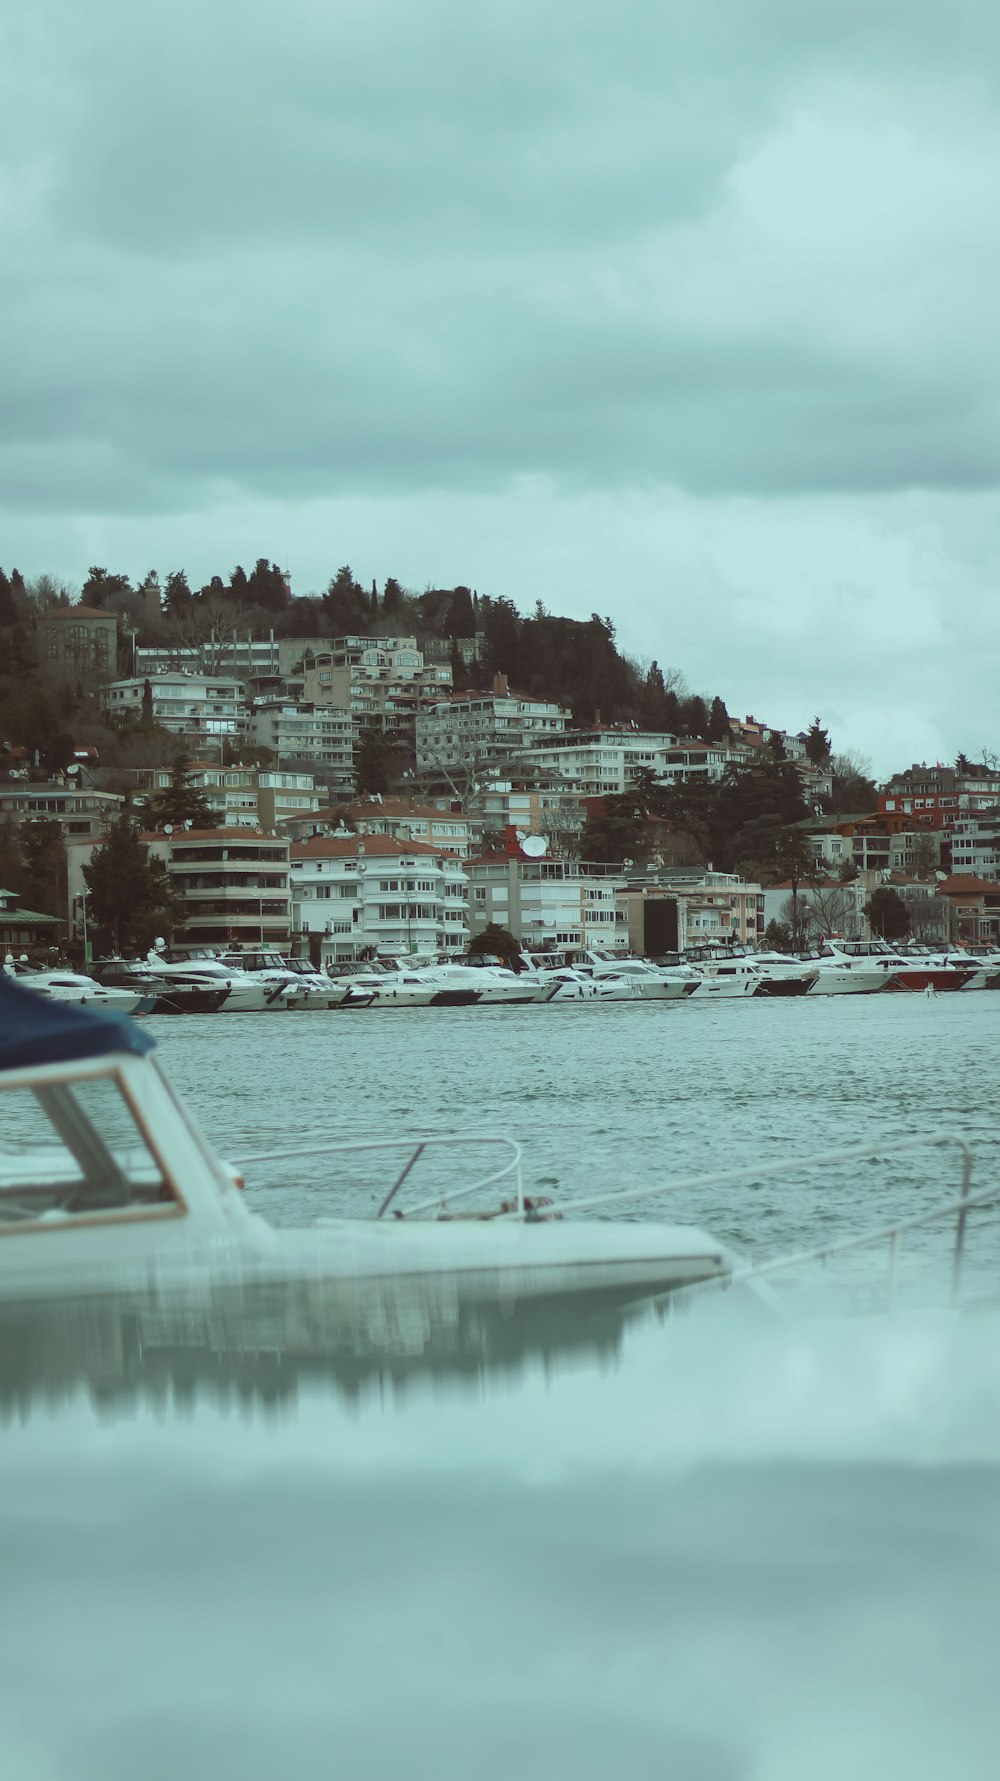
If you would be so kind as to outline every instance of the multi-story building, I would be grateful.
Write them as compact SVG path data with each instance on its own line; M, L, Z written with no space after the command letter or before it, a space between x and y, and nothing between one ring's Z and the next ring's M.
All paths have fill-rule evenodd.
M142 720L147 687L150 695L145 707L153 722L195 744L212 738L221 746L226 741L237 742L248 733L247 701L243 682L223 676L194 674L184 670L164 672L156 676L112 681L101 688L101 706L112 726Z
M548 701L517 696L509 693L505 676L497 675L492 693L457 693L419 713L416 720L416 771L428 778L440 773L464 772L509 759L546 742L565 731L571 715L568 710Z
M255 638L230 630L218 630L199 644L187 645L181 643L139 647L135 649L134 671L137 676L151 677L164 673L183 671L190 674L213 676L221 674L236 678L243 682L278 681L282 678L281 650L284 640L276 639L272 630L267 638Z
M623 868L547 858L529 859L518 856L494 855L469 862L468 871L471 889L470 920L473 934L493 923L506 928L528 948L608 946L624 943L624 916L619 916L615 897L625 884Z
M200 792L212 808L220 827L243 826L271 829L297 814L307 817L318 812L323 801L311 773L264 769L238 763L228 766L208 762L190 761L187 767L187 776L193 790ZM173 780L169 768L132 769L129 776L135 787L134 802L143 804L150 794L167 789Z
M754 943L764 930L764 896L760 885L732 875L700 867L684 868L652 868L643 872L631 871L616 896L630 946L636 953L657 954L715 941Z
M578 854L578 841L586 820L586 810L578 794L553 788L531 789L524 783L498 780L488 782L475 797L475 810L483 831L497 834L512 830L516 833L538 835L545 838L554 858Z
M1000 805L958 817L950 824L951 863L953 874L970 875L978 879L996 881L1000 876Z
M307 702L294 703L285 698L260 700L255 706L252 719L252 734L257 743L274 751L280 765L295 760L309 763L336 796L352 794L355 780L354 753L357 736L355 721L348 712Z
M920 763L889 779L878 797L877 808L881 814L902 814L912 817L916 823L934 827L951 828L960 816L992 809L1000 799L1000 772L985 766L972 766L962 771L936 764L932 768Z
M66 680L104 679L116 674L118 623L116 615L97 608L77 604L65 606L55 605L40 611L37 622L40 654L45 672L50 676Z
M63 925L58 918L22 906L17 893L0 888L0 967L8 954L19 956L27 949L37 951L58 946Z
M142 838L150 853L164 860L172 888L183 898L187 912L182 929L174 936L179 941L224 946L237 942L288 950L291 930L288 841L282 837L242 827L145 833Z
M381 834L390 835L404 843L412 841L464 858L474 851L480 838L482 823L458 809L445 809L392 798L373 797L357 799L348 804L320 810L307 815L290 816L283 822L283 831L296 841L349 829L362 836Z
M371 951L410 954L464 948L468 938L468 881L461 860L430 845L383 834L323 835L291 844L291 874L295 933L311 937L311 950L324 961L355 959Z
M530 764L551 773L553 786L583 797L623 794L642 769L659 779L663 777L664 764L676 737L669 733L638 730L633 726L600 726L587 730L566 730L557 735L545 735L528 740Z
M115 793L96 790L89 786L76 784L67 779L63 782L35 784L22 781L0 786L0 821L9 818L20 824L41 821L57 821L67 842L73 839L94 840L102 833L105 826L123 807L123 798Z
M346 637L302 648L298 661L289 665L288 686L305 700L350 712L360 728L375 728L389 737L412 738L416 712L437 702L452 687L451 667L427 664L413 637L362 638Z

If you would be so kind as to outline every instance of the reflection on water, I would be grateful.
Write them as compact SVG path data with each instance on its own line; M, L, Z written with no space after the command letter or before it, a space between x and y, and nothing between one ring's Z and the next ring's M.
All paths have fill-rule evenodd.
M996 1774L997 1557L1000 1544L1000 1351L992 1319L786 1323L731 1291L688 1300L675 1313L588 1295L557 1304L464 1301L457 1281L324 1288L310 1282L156 1300L110 1299L0 1312L3 1468L0 1531L0 1776L5 1781L173 1781L180 1774L249 1781L299 1774L592 1781L615 1774L714 1781L919 1781L948 1774L981 1781Z

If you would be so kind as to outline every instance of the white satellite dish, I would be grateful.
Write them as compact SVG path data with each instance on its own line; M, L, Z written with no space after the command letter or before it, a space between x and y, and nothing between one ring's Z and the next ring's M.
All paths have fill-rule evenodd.
M169 823L164 823L163 830L164 834L171 835L173 831L173 825Z
M521 844L521 850L526 857L533 859L540 858L546 854L548 849L548 840L544 836L528 834Z
M520 829L515 830L517 843L522 847L527 837L527 832Z

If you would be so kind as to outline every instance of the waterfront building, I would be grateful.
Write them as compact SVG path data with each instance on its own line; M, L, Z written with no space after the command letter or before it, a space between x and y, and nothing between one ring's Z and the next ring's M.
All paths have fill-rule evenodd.
M531 859L507 854L492 855L470 861L467 867L471 889L470 920L473 935L492 923L505 927L531 951L549 945L556 947L626 946L625 915L619 911L616 899L625 884L623 867L548 858Z
M951 909L955 936L960 943L983 943L1000 944L1000 884L995 880L978 878L970 874L953 874L938 882L936 895Z
M629 948L640 954L654 955L716 941L755 945L765 929L764 896L760 885L735 875L701 867L679 868L651 867L643 871L629 870L627 879L615 895Z
M468 880L462 862L454 855L424 843L375 833L318 836L291 844L291 873L294 933L312 937L311 949L323 962L354 959L371 950L407 954L464 949L468 939Z
M18 893L0 888L0 967L8 951L17 956L26 949L48 949L58 945L62 923L55 917L22 906Z
M955 818L949 826L952 873L993 881L1000 879L1000 806L992 805L988 808L967 812Z
M291 905L289 881L289 843L285 838L256 829L229 827L145 833L141 836L150 853L164 861L172 888L183 898L187 912L181 929L175 933L175 941L226 947L236 942L287 950L291 932Z

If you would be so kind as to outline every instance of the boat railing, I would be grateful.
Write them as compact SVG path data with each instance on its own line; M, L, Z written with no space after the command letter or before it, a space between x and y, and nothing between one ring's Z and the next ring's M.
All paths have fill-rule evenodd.
M956 1300L959 1291L968 1217L972 1210L1000 1200L1000 1189L995 1186L972 1193L973 1149L966 1137L948 1132L902 1137L887 1136L871 1144L816 1153L778 1163L749 1166L576 1199L520 1209L505 1216L538 1219L571 1217L581 1213L607 1211L685 1191L696 1191L795 1176L803 1172L877 1160L909 1151L953 1147L961 1157L961 1177L958 1193L947 1200L871 1231L760 1263L750 1263L729 1278L758 1278L829 1259L842 1253L886 1244L889 1250L890 1292L895 1292L896 1271L904 1236L910 1231L954 1216L955 1226L951 1271L951 1295Z
M495 1170L445 1194L438 1193L403 1212L396 1210L394 1216L411 1218L434 1211L443 1212L450 1206L477 1193L506 1184L513 1192L510 1210L515 1217L529 1213L524 1194L522 1168L522 1145L505 1135L464 1133L443 1135L435 1134L355 1141L333 1141L300 1149L260 1153L229 1159L240 1170L253 1165L328 1156L345 1156L391 1150L408 1151L395 1178L382 1200L375 1215L378 1220L383 1217L419 1163L428 1153L441 1150L477 1147L498 1148L506 1153L506 1160Z

